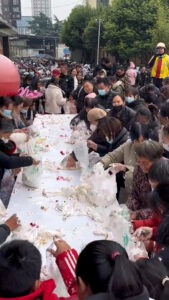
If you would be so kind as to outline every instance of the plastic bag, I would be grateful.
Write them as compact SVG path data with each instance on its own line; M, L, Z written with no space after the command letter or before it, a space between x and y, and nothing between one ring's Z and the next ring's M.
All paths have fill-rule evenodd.
M76 143L73 148L73 150L78 161L79 161L80 165L83 170L87 170L89 166L89 162L88 149L86 141L81 141L77 143Z
M33 188L37 188L39 187L41 182L42 168L42 162L40 161L38 165L33 165L29 167L25 167L23 170L22 177L22 181L25 185ZM31 156L36 160L39 160L39 149L37 145L36 144L36 139L31 139L20 148L22 152L27 154Z
M37 165L33 165L29 167L25 167L23 170L22 176L22 180L23 184L32 188L39 188L41 182L42 168L42 164L41 162ZM35 157L34 157L35 159L37 158Z

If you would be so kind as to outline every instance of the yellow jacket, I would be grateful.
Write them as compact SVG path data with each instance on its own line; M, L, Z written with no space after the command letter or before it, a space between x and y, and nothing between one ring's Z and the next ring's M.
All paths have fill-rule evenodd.
M169 76L169 55L165 54L160 58L159 55L155 60L154 64L151 71L151 77L158 78L162 79ZM160 68L158 71L158 65L159 59L161 60L162 58L162 63Z

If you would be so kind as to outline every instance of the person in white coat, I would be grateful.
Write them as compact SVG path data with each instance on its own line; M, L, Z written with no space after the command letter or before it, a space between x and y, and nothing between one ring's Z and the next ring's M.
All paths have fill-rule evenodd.
M55 70L55 77L51 80L49 85L48 86L45 91L45 100L46 98L45 105L45 113L50 114L60 114L63 106L66 102L67 98L63 97L63 93L60 87L59 86L59 80L60 72L59 70Z

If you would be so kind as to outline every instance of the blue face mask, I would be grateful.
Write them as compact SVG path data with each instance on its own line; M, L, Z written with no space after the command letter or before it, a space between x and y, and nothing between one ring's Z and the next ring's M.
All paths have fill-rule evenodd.
M103 89L99 90L98 91L99 95L101 96L105 96L106 95L106 91Z
M125 99L128 104L133 103L135 99L133 98L135 97L126 97Z
M12 111L11 110L7 110L7 109L3 111L6 116L10 117L12 113Z

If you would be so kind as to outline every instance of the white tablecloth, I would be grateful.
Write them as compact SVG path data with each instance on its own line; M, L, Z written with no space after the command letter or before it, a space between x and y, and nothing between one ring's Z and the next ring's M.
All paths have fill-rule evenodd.
M43 188L44 189L49 192L59 192L62 187L66 187L79 184L80 171L60 170L52 171L44 169L42 177L41 185L39 189L32 189L27 187L22 184L21 175L18 178L12 194L8 208L8 213L10 214L17 213L23 226L29 226L30 223L34 223L44 230L55 232L59 229L64 236L63 236L66 241L79 252L89 242L98 238L93 233L97 226L96 223L86 216L73 216L64 220L63 217L55 211L56 201L63 199L59 194L51 198L47 198L42 195ZM45 143L49 146L49 152L41 152L43 162L47 160L59 164L64 157L63 153L66 155L69 151L70 153L73 146L65 142L69 139L71 132L69 125L72 115L60 115L52 116L52 121L49 115L42 116L39 116L35 123L36 127L41 127L40 132L40 136L46 139ZM45 263L46 251L46 247L53 241L49 240L45 246L39 247L42 254L44 263ZM68 179L70 181L61 181L57 180L58 175ZM68 199L64 199L66 206ZM46 210L41 209L43 205Z

